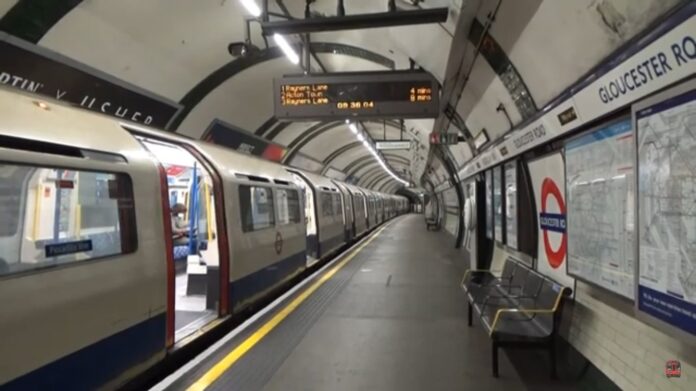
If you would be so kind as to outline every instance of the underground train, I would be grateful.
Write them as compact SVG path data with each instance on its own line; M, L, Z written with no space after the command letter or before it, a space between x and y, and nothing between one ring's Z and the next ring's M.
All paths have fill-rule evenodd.
M382 223L409 210L407 198L374 192L357 186L225 149L219 146L136 125L14 91L0 90L0 331L0 389L73 389L116 388L176 353L177 349L282 290L299 274L316 266Z

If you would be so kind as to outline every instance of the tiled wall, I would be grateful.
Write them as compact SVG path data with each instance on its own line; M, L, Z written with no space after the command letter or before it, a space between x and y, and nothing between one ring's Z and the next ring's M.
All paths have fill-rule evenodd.
M633 315L633 304L618 298L600 289L578 281L576 285L576 300L569 314L569 327L565 336L574 347L623 390L674 390L691 391L696 390L696 346L689 345L656 329L649 325L636 319ZM665 375L665 364L667 360L677 360L681 361L682 377L668 379Z

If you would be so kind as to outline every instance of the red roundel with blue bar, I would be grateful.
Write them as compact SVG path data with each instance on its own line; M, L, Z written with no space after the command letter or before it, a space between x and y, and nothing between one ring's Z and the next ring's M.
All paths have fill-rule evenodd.
M547 177L542 181L541 198L541 212L539 215L539 221L540 227L543 232L544 249L550 266L554 269L558 268L562 265L566 255L567 247L566 218L566 207L563 195L557 185L552 179ZM556 249L554 249L549 238L550 232L561 233L561 245ZM547 203L549 196L555 199L561 213L553 213L547 212L548 208Z

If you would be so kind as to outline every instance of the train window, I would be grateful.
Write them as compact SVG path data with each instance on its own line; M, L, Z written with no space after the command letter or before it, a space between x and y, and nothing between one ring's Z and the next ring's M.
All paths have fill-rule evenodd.
M134 252L137 246L135 215L131 181L128 175L8 164L0 164L0 219L4 222L0 226L0 275L5 275L109 256Z
M276 206L278 213L278 224L283 225L293 223L298 223L301 221L300 204L299 192L295 190L275 189L274 192L276 196Z
M239 186L240 203L242 218L242 227L244 232L249 232L263 229L271 227L275 225L274 207L272 196L272 192L270 188L244 185Z
M322 207L322 216L327 217L333 216L334 212L333 203L332 193L328 193L322 192L320 196L321 203Z
M334 195L333 193L333 198L334 214L337 216L341 216L343 212L342 211L342 205L341 198L340 194L335 193Z

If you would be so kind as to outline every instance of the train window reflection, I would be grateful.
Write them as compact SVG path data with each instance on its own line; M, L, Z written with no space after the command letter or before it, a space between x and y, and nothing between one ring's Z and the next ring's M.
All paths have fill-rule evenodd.
M121 174L7 164L0 164L0 217L3 223L0 229L0 275L8 274L136 251L137 240L131 180L127 175Z
M322 209L322 216L325 217L329 217L333 216L334 212L332 193L326 193L322 192L320 196L321 203Z
M276 196L276 208L278 212L278 224L283 225L293 223L298 223L301 221L300 204L299 194L296 190L277 189L273 190Z
M244 232L254 231L274 226L275 223L274 208L272 196L272 192L270 188L244 185L240 185L239 190L240 202L240 206L242 213L242 227Z

